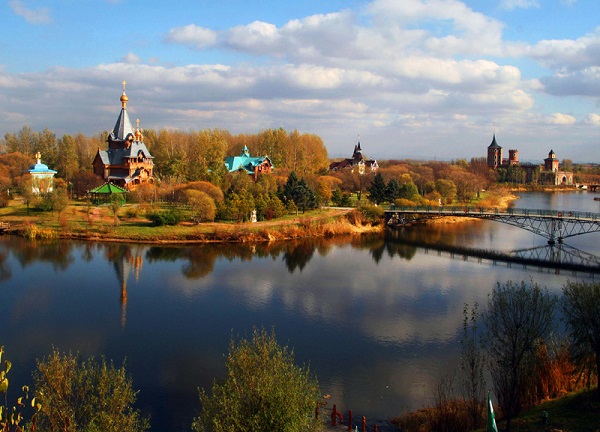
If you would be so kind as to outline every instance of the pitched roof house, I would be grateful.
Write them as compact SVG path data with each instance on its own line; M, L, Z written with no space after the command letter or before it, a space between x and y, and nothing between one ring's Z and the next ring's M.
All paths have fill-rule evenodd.
M360 141L355 145L353 154L351 158L347 158L337 162L332 162L329 167L329 171L335 171L346 168L350 168L353 170L356 166L358 169L360 174L364 174L366 168L369 168L372 172L376 171L379 167L377 161L373 159L366 159L362 153Z
M252 157L247 146L244 146L240 155L238 156L230 156L226 158L225 165L229 172L235 172L242 170L253 176L255 181L257 179L259 174L271 173L273 169L273 164L268 156L256 157Z
M123 82L123 92L120 99L122 108L115 125L107 139L108 149L103 151L99 149L93 161L93 172L106 182L110 182L129 190L135 189L138 185L153 181L153 158L143 141L143 135L139 127L139 119L136 123L136 129L132 127L127 111L128 98L125 92L125 82Z

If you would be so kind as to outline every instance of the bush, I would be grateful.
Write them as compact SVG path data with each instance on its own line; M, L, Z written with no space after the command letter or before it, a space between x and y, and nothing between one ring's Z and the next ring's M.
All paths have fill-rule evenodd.
M321 430L323 425L314 418L314 411L319 399L318 383L307 368L294 365L294 353L287 348L278 345L274 332L267 334L265 330L254 330L251 342L243 339L236 345L232 337L227 360L227 378L222 384L214 383L211 396L203 390L199 393L202 411L199 417L195 418L192 427L194 431L217 432L260 431L303 432Z
M361 205L358 209L370 223L375 224L381 222L384 215L384 210L382 207L373 205L365 204L366 205Z
M155 226L170 225L176 225L180 222L182 218L180 212L175 209L170 210L151 212L147 214L147 218L152 221Z
M37 398L41 406L38 419L39 430L54 432L62 431L73 432L83 430L89 431L118 432L133 432L148 430L148 420L141 417L139 411L133 409L137 392L133 390L131 379L126 376L125 367L115 368L113 364L107 364L103 358L99 363L92 358L81 362L77 357L70 354L64 355L55 350L52 354L39 362L34 376Z

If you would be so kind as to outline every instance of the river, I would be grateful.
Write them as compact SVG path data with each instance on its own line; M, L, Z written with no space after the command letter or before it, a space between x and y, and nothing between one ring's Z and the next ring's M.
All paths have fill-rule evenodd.
M318 377L323 393L331 395L330 402L370 421L389 418L432 402L434 385L458 367L463 304L484 304L496 282L531 280L557 293L567 280L598 280L600 275L512 264L415 246L379 237L343 238L251 245L152 246L65 241L41 242L6 236L0 238L0 341L14 366L10 373L12 398L22 384L30 384L36 359L49 354L52 348L113 359L119 365L124 359L138 393L138 407L151 416L152 431L188 430L198 406L197 387L210 388L214 379L222 379L230 335L250 336L253 326L273 327L280 342L294 348L297 362L308 364ZM546 246L546 239L520 229L488 220L465 223L411 227L406 235L444 244L503 251ZM514 205L520 208L548 208L600 212L600 205L589 192L569 193L526 193ZM600 257L600 232L568 239L567 244Z

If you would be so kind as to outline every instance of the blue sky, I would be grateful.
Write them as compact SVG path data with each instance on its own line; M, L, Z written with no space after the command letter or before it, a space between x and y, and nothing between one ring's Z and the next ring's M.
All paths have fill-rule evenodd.
M38 131L47 127L59 135L67 133L95 134L112 127L120 109L121 81L126 80L130 117L140 119L141 128L193 130L223 128L235 133L255 133L267 128L282 128L321 135L331 157L349 157L359 135L365 155L379 159L400 158L449 160L484 155L494 133L504 149L518 149L522 161L541 161L552 148L559 157L581 162L600 162L600 2L596 0L333 0L263 1L52 0L6 0L0 4L0 134L17 132L25 124Z

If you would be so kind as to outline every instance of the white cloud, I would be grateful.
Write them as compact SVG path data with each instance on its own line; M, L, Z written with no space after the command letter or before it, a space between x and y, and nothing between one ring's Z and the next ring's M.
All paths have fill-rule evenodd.
M170 30L166 38L167 41L173 43L177 43L191 46L197 49L203 49L211 46L215 44L217 40L217 33L212 30L192 24L182 27L177 27Z
M600 126L600 114L594 113L589 113L584 122L587 124L589 124L595 126Z
M51 20L50 11L46 8L42 8L34 9L28 8L25 2L21 0L10 0L8 4L15 14L25 19L28 23L35 24L42 24L49 23Z
M532 46L526 48L523 54L532 57L546 67L559 71L572 71L594 66L600 66L600 27L594 32L573 40L569 39L561 40L543 40Z
M131 52L129 53L120 60L124 63L135 64L141 63L141 58L137 55L134 53Z
M571 125L576 123L576 118L568 114L558 113L554 113L549 116L547 116L545 120L547 124L562 125Z
M461 1L453 0L405 0L401 1L389 0L375 0L369 8L376 28L380 28L385 31L392 29L399 31L415 26L421 27L420 39L414 41L410 48L433 52L437 55L446 57L458 54L500 54L502 50L502 24L498 21L483 14L472 10Z
M519 8L523 9L536 8L540 7L539 1L535 0L503 0L500 5L500 8L507 10L513 10Z
M270 127L296 129L321 135L331 154L348 153L342 147L359 132L369 131L378 147L369 147L369 155L420 157L428 146L449 145L436 150L437 157L454 156L458 148L464 158L480 150L473 135L483 135L486 141L493 124L537 145L540 138L531 132L542 127L553 131L545 136L548 144L564 141L554 124L578 124L582 153L592 140L588 138L597 132L595 115L577 118L594 109L563 108L577 114L549 113L535 97L544 92L547 99L573 95L600 98L600 30L573 40L547 40L531 45L503 41L503 23L472 9L459 0L375 0L360 10L349 10L294 19L280 26L261 20L219 31L193 24L173 28L165 34L164 41L198 50L211 49L210 56L225 54L227 61L238 52L245 53L244 62L225 64L196 64L168 65L146 50L143 61L136 53L124 51L120 61L81 69L57 68L34 73L10 74L0 69L0 99L8 101L1 110L0 136L24 125L50 127L58 133L95 133L110 127L119 108L120 82L128 81L129 109L141 118L145 128L179 128L184 130L217 127L236 132L253 132ZM528 76L521 72L522 58L535 60L549 70L546 77ZM546 106L559 106L555 98Z

